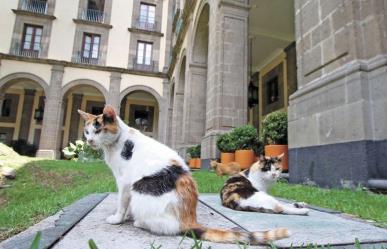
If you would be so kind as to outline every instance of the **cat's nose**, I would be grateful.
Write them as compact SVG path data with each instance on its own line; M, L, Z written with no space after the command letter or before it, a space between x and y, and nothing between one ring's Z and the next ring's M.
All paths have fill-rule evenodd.
M94 140L93 139L90 139L86 141L91 145L93 145L94 144Z

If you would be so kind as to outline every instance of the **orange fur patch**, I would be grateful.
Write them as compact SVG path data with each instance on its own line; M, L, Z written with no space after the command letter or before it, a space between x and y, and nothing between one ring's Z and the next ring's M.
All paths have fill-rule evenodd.
M181 176L176 182L176 191L181 200L181 203L179 212L180 224L181 230L187 230L198 226L196 219L196 210L198 199L198 195L197 188L195 183L190 175L186 174Z
M179 162L174 159L171 159L170 161L170 165L178 166L182 166Z

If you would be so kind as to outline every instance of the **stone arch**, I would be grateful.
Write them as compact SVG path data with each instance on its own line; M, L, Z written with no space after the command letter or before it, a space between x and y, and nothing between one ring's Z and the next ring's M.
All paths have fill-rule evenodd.
M0 89L2 90L8 87L12 84L13 84L15 80L24 79L30 80L37 84L43 88L45 93L48 91L48 87L49 87L48 83L38 76L30 73L18 72L19 73L14 73L7 75L0 79Z
M199 6L197 14L195 18L191 40L191 46L190 61L195 63L202 64L207 64L208 56L209 34L210 9L210 3L207 1L202 1Z
M108 92L103 85L96 81L88 79L76 79L78 80L74 80L68 83L62 87L62 99L70 89L77 86L81 85L85 85L93 87L97 89L101 92L104 97L106 103L108 96Z
M163 100L159 93L158 93L152 88L147 86L141 85L135 85L127 88L122 91L121 91L119 99L120 99L120 103L122 101L124 97L131 93L135 91L143 91L148 93L152 95L156 100L159 106L159 107L163 104Z

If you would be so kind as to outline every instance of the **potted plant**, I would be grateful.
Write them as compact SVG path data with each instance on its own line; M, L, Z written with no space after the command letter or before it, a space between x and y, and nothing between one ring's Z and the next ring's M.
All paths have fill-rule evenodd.
M288 171L288 157L287 134L288 123L287 118L287 113L284 111L277 111L272 113L271 113L266 116L262 123L261 139L265 145L264 151L266 156L276 156L280 155L284 152L284 156L282 160L283 171Z
M221 152L221 163L225 163L234 162L235 160L235 153L236 145L234 140L230 133L226 133L221 135L217 138L217 142L216 142L218 150Z
M235 154L235 161L240 164L241 168L244 169L248 168L254 163L255 157L254 153L253 148L258 136L257 131L254 126L250 125L247 125L239 127L233 129L230 134L232 138L235 142L236 149Z
M187 154L188 153L191 159L189 160L189 164L190 168L192 168L197 169L201 167L201 162L200 158L201 150L201 146L199 143L199 145L191 147L190 146L187 150Z

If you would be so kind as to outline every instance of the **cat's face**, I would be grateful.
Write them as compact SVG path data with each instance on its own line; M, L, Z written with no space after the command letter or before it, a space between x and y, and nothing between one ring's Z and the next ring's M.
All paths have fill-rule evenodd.
M210 165L212 169L216 169L217 167L217 161L215 160L211 160L210 163Z
M284 155L285 154L281 154L280 156L275 157L261 156L258 162L257 163L257 169L262 180L269 182L273 182L277 180L279 178L282 171L282 159Z
M99 149L103 147L111 144L117 140L118 134L118 128L119 130L116 114L114 110L111 106L106 106L104 109L102 114L96 116L79 110L78 111L81 116L85 121L84 131L84 135L86 139L88 144L94 149Z

